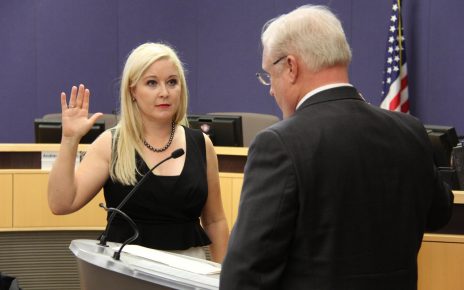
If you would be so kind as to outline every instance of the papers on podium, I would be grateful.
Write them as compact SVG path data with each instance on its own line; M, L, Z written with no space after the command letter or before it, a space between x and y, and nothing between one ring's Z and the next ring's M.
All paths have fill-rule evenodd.
M140 246L136 245L126 245L122 252L130 254L134 256L139 257L160 263L168 265L174 268L180 269L191 272L204 275L219 274L221 270L220 264L212 263L205 260L198 259L190 257L167 252L161 251ZM138 266L143 267L145 266L143 261L137 263ZM116 252L119 248L117 247L113 248Z

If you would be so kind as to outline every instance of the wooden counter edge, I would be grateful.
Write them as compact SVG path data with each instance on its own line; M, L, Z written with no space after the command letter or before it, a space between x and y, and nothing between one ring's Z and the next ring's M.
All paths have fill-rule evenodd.
M4 143L0 143L0 152L31 152L54 151L59 151L60 145L61 144L44 144L24 143L16 144ZM78 148L79 151L85 151L91 145L87 144L80 144Z
M102 231L106 228L104 227L28 227L26 228L15 227L11 228L0 228L0 232L29 232L48 231Z
M441 234L426 233L425 235L424 233L423 241L426 242L436 242L455 243L464 243L464 235Z
M0 143L0 152L30 152L53 151L59 151L60 144L45 144L23 143L16 144L10 143ZM216 146L215 150L218 155L246 156L247 156L248 152L248 147L228 147ZM87 144L80 144L78 150L83 151L88 150L86 149L91 145Z
M454 197L454 204L464 204L464 191L453 191Z
M216 146L215 148L214 146L217 155L221 155L240 156L245 156L245 158L248 154L248 148L246 147L226 147Z

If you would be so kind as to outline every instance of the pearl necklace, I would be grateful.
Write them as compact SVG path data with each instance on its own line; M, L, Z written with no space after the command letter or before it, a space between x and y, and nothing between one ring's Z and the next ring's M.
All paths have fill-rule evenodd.
M157 153L163 152L169 148L173 140L174 134L175 134L176 126L175 122L172 122L172 126L170 136L167 144L163 147L159 149L155 148L151 145L144 139L143 140L143 144L150 150Z

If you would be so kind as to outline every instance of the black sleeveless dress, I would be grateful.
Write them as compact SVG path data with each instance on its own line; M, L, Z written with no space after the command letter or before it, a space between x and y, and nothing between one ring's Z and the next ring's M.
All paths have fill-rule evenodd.
M208 192L206 170L206 153L204 137L201 131L184 127L186 142L185 163L180 176L158 176L151 173L130 199L121 209L125 213L136 223L140 232L140 237L132 243L146 247L163 250L183 250L193 247L204 246L211 243L200 223L199 218L206 201ZM104 186L104 195L108 207L117 207L124 198L134 186L126 186L114 181L109 178ZM133 231L127 221L117 215L114 219L109 231L108 240L121 243L133 235ZM149 167L136 151L135 155L137 169L143 174L149 171ZM138 175L138 182L142 176Z

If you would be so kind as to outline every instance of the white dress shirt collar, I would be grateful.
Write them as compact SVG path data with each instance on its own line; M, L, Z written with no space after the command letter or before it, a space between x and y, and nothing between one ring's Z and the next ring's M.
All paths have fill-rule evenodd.
M295 110L299 108L301 105L303 103L308 99L318 93L322 91L338 87L348 86L353 87L351 84L347 83L333 83L335 84L330 84L319 87L307 93L298 103Z

